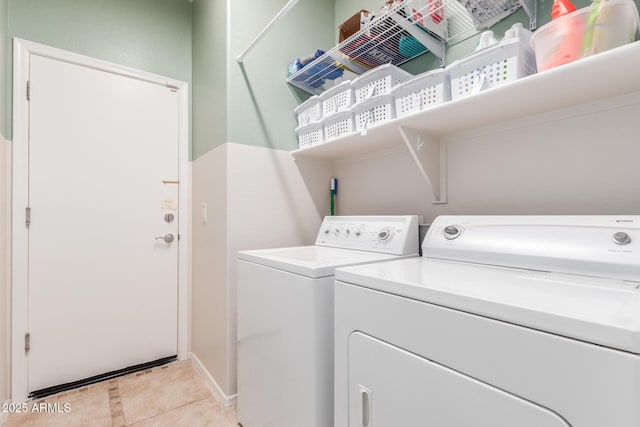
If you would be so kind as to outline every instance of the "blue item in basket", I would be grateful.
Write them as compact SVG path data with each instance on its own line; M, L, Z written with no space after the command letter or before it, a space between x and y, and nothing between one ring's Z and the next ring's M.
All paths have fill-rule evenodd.
M294 80L302 82L312 87L317 88L322 86L326 80L333 80L343 76L343 70L334 64L321 63L312 66L307 69L299 76ZM291 63L288 68L288 75L290 76L300 71L308 64L326 53L320 49L316 51L314 55L302 59L298 58Z
M412 36L402 35L399 42L399 49L401 54L406 57L409 58L420 55L421 54L427 52L427 48L426 48Z

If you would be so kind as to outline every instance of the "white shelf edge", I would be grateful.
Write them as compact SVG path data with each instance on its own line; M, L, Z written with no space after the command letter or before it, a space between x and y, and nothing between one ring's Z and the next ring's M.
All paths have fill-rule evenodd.
M500 123L524 118L640 91L640 80L637 76L637 71L640 67L640 41L639 41L515 81L509 84L455 100L372 127L366 136L351 134L319 145L291 151L294 157L300 156L333 159L379 150L403 143L399 130L399 125L424 135L437 137L474 130Z

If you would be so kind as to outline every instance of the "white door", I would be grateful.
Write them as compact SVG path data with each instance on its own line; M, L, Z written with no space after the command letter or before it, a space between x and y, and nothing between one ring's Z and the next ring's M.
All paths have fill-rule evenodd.
M30 350L28 354L28 392L74 381L177 354L178 206L178 179L179 99L175 90L163 85L30 54L29 170L29 203L31 214L28 232L28 330L30 334ZM175 239L168 243L158 237L172 235ZM173 221L165 220L166 214L173 214Z

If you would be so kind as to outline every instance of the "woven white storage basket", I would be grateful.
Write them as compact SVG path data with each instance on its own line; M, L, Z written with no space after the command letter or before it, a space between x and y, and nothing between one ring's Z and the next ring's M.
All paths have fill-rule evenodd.
M348 110L353 105L353 90L351 86L351 81L345 81L322 93L319 97L322 107L322 112L324 118L334 113Z
M377 96L389 94L394 87L401 83L411 79L413 75L391 64L385 64L368 71L352 81L352 87L354 91L355 103L360 103Z
M501 86L526 76L536 73L535 56L530 44L530 33L526 30L521 30L518 37L497 44L476 52L449 65L446 70L449 74L451 82L451 95L453 100L484 90Z
M356 131L362 131L371 127L372 126L395 118L395 105L393 96L389 94L390 95L381 95L360 103L356 104L352 107L352 111L355 117L355 123Z
M322 121L322 108L319 96L311 96L308 100L304 102L294 109L294 112L297 117L298 126L305 126L312 123L316 123Z
M299 146L300 148L304 148L320 144L324 142L323 123L319 122L320 123L314 123L296 128L296 132L298 136Z
M355 132L354 119L354 115L352 111L342 111L325 118L323 122L324 123L325 141L329 141Z
M395 99L395 105L396 117L401 117L411 113L429 108L451 100L450 83L448 73L443 69L437 69L419 75L395 87L391 93Z

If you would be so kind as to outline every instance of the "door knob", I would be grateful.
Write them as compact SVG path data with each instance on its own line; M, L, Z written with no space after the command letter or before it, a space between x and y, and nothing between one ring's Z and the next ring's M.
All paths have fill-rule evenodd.
M166 243L169 244L173 242L174 241L174 237L173 234L165 234L167 235L156 237L155 236L155 240L162 240Z

